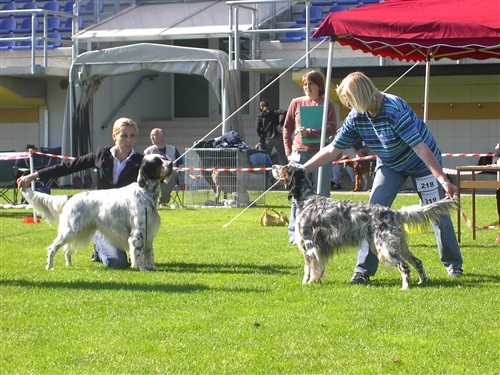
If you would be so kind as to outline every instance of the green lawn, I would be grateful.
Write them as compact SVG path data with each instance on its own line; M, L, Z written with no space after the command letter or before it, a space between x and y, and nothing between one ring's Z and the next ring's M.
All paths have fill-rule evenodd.
M65 267L63 253L56 254L54 271L45 271L46 247L55 237L56 229L45 224L25 224L22 219L30 216L31 211L20 209L0 210L1 373L6 374L380 374L498 374L499 362L499 244L495 243L497 230L479 231L474 242L468 227L462 228L462 249L465 277L450 280L438 257L432 230L409 238L411 248L423 261L431 282L425 286L412 285L410 291L402 291L399 273L394 269L380 268L369 286L352 286L348 284L356 259L355 249L334 256L327 269L327 279L322 285L301 286L303 260L297 248L288 244L286 227L260 227L259 220L264 206L249 209L224 228L242 209L161 209L162 227L154 245L158 271L145 273L128 270L105 269L101 264L90 262L90 251L81 251L73 257L74 268ZM477 198L478 225L496 225L495 197L481 196ZM266 197L266 205L288 212L289 203L284 192L271 192ZM400 194L394 207L418 203L415 194ZM334 194L340 199L367 200L367 194ZM464 211L470 216L470 196L462 196Z

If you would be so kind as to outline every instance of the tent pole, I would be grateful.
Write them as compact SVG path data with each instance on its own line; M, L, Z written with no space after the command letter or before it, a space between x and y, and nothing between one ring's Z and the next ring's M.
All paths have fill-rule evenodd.
M333 51L334 41L330 39L328 53L328 57L326 79L325 85L324 104L322 119L322 128L320 142L320 148L323 148L326 143L326 135L329 105L329 99L331 80L332 63L333 55ZM318 172L318 183L316 189L318 194L320 194L323 180L323 172L324 166L320 166ZM327 166L331 168L330 162Z
M433 55L428 55L426 59L426 70L425 74L424 91L424 111L423 120L427 125L428 115L428 110L429 96L428 98L429 90L430 70L430 63L432 56Z

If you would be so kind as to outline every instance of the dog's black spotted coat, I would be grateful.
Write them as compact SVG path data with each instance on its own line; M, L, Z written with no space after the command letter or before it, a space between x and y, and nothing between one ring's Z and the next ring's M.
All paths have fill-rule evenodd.
M273 177L284 182L289 189L289 198L294 198L297 206L295 230L295 240L303 254L305 262L303 284L321 281L324 276L326 264L333 253L344 247L358 247L365 239L368 243L370 251L374 252L381 261L395 265L402 275L402 289L408 289L410 281L410 272L407 262L414 266L419 274L419 283L425 283L427 278L421 261L410 252L407 242L407 235L404 228L405 222L409 227L425 226L439 219L439 217L458 207L458 201L447 199L425 206L415 206L394 210L383 206L358 202L336 200L315 194L305 169L300 164L290 164L283 166L273 165Z

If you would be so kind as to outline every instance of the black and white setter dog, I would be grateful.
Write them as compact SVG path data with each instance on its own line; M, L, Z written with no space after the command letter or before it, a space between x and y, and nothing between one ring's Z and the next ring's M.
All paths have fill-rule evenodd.
M52 269L54 255L60 247L65 246L66 266L72 266L71 255L80 247L87 248L88 244L96 230L102 233L113 246L122 249L129 248L129 254L131 261L131 268L143 271L156 269L154 261L153 246L153 241L157 234L160 226L160 218L157 211L157 204L160 191L160 182L172 174L172 163L164 160L157 155L145 155L139 171L137 182L121 188L105 190L96 190L79 193L73 196L51 195L33 191L28 189L22 193L28 202L33 205L36 212L41 214L50 224L58 224L58 233L56 238L48 248L48 256L46 269Z
M370 251L376 254L380 261L396 266L402 276L402 289L408 289L410 282L409 262L419 273L419 283L425 283L427 279L422 262L409 251L404 224L412 228L425 226L437 220L441 216L458 207L458 202L451 199L445 199L426 206L413 206L395 210L383 206L358 202L336 200L315 194L305 169L300 164L289 164L284 166L274 165L272 171L274 177L284 182L289 189L289 198L294 197L297 207L295 230L295 241L305 257L303 284L321 281L324 276L326 264L331 256L341 248L357 246L364 240L368 242Z

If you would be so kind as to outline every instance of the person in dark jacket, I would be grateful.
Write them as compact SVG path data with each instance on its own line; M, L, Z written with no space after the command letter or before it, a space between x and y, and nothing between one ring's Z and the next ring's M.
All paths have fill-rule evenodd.
M134 147L138 131L138 126L133 120L126 118L121 118L115 121L112 130L112 138L115 144L111 147L99 147L97 151L86 154L67 162L51 166L18 178L18 187L22 189L27 188L33 180L38 179L56 178L61 177L92 168L98 168L98 174L97 189L103 189L120 188L137 181L138 173L144 155L135 152ZM94 251L92 257L92 261L102 261L106 267L129 267L126 251L114 248L98 231L94 236Z
M271 109L269 102L265 99L262 99L259 104L259 108L261 112L258 116L256 129L259 137L259 146L266 151L271 158L273 149L275 149L278 157L278 162L280 165L284 165L288 163L284 147L282 131L281 129L286 111L282 110L277 110Z

